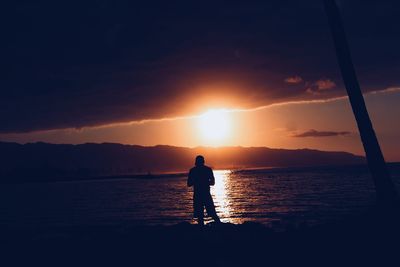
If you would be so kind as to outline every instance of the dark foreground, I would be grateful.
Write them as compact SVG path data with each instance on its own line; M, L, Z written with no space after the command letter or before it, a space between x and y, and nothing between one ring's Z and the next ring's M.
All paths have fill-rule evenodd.
M8 261L7 266L147 266L280 266L285 265L306 266L349 265L358 266L365 264L380 266L394 266L400 259L399 253L400 235L398 216L389 215L379 212L370 212L360 217L349 219L340 223L310 228L303 226L279 232L255 223L245 223L241 225L225 224L209 224L203 228L187 223L183 223L172 226L147 226L118 229L112 228L78 227L71 229L3 229L2 238L2 261Z

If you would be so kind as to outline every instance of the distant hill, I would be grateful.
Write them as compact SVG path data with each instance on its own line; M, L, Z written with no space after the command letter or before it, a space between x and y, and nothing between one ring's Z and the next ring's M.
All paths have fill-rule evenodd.
M9 182L61 180L73 178L114 175L139 174L186 171L193 165L194 157L198 154L204 155L206 159L206 164L218 169L227 168L237 168L278 167L340 165L360 164L365 162L364 157L358 156L345 152L328 152L306 149L291 150L287 149L273 149L265 147L231 147L211 148L205 147L191 148L167 146L162 145L150 147L109 143L96 144L90 143L77 145L63 144L33 143L24 144L0 142L0 182Z

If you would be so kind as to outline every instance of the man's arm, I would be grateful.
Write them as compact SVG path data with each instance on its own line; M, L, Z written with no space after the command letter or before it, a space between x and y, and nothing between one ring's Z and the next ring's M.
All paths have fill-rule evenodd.
M209 185L215 185L215 180L212 169L210 167L209 172L210 170Z
M193 186L193 178L192 171L190 170L188 175L187 186L189 187Z

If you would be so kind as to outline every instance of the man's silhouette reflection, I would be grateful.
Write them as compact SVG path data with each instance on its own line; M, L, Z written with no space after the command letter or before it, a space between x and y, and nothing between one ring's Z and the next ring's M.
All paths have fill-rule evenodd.
M212 169L204 164L205 161L203 156L200 155L195 158L195 166L190 170L187 183L188 187L193 186L194 188L193 206L194 208L194 218L197 218L199 225L204 225L204 206L206 209L207 215L213 218L215 222L219 223L220 219L216 213L215 208L212 197L210 193L210 185L215 185L215 180Z

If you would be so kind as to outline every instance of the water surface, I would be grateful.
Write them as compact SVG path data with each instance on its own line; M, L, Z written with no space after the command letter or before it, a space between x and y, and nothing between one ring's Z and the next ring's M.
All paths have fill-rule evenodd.
M186 186L186 176L164 178L146 179L119 179L42 183L35 183L2 185L0 189L0 224L4 226L73 226L159 224L169 225L185 221L192 222L192 190ZM269 225L305 224L312 225L335 221L361 212L367 209L375 199L372 180L365 168L353 167L344 168L314 169L292 169L258 170L233 172L229 170L215 170L216 184L211 190L218 214L224 222L239 223L246 221L254 221ZM394 167L392 175L399 190L400 171Z

